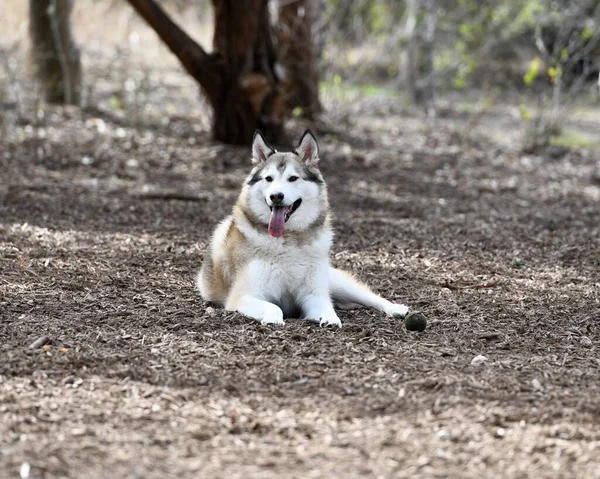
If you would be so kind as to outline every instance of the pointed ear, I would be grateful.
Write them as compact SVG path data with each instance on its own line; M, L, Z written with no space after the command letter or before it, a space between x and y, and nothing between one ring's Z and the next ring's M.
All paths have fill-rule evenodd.
M254 135L252 147L252 160L253 164L257 164L265 161L275 151L267 142L258 128Z
M309 166L317 166L320 160L319 155L319 150L317 142L314 136L310 130L306 130L302 136L298 145L296 152L301 159Z

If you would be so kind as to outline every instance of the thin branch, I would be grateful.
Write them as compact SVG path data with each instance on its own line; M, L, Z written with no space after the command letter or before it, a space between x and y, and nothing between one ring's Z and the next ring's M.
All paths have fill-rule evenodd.
M453 284L450 280L446 279L440 286L453 290L478 289L482 289L491 288L496 286L500 283L500 279L494 277L494 279L481 283L470 285L457 285Z
M539 25L535 27L535 40L536 46L540 52L543 56L544 60L547 61L550 56L550 55L543 41L541 33L541 28Z
M218 65L214 57L206 53L203 48L175 23L171 19L155 0L128 0L128 2L150 26L179 60L188 73L200 83L210 99L214 99L219 91L218 74L213 70Z
M164 191L160 192L142 192L133 195L136 197L143 200L174 200L196 202L201 202L207 199L203 196L189 193L174 191Z

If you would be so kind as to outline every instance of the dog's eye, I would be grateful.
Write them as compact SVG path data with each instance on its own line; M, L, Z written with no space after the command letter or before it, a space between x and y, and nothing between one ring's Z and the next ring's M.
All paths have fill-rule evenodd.
M274 179L270 176L266 176L268 177L265 177L265 180L268 182L272 182L273 180Z
M290 176L288 179L289 182L294 182L299 179L298 178L297 176Z

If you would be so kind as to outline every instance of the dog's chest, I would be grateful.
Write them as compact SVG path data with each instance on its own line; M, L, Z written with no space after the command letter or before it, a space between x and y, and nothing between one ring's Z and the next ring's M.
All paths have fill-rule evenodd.
M314 282L317 276L327 270L328 256L321 251L309 248L275 248L256 256L250 266L251 276L269 296L276 297L286 295L293 295L304 290Z

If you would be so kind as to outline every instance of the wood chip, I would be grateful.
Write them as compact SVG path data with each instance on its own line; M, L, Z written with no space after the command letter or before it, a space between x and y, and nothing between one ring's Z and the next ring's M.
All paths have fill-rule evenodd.
M143 200L172 200L185 201L198 202L205 201L207 198L204 196L197 194L183 192L177 191L150 191L146 192L142 192L132 195Z
M41 348L50 342L50 340L48 336L41 336L36 340L32 343L29 346L30 349L37 349Z
M500 337L500 333L494 332L490 332L488 333L484 333L479 335L479 337L480 339L491 340L499 339Z
M491 288L500 284L500 278L495 278L489 281L481 283L469 285L458 285L454 284L454 282L447 279L439 286L453 290L476 289L480 289Z

